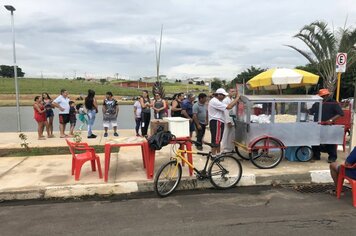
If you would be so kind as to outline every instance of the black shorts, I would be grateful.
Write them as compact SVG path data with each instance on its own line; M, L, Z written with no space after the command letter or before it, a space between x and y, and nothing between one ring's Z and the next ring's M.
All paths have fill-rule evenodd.
M70 119L69 114L59 114L59 123L61 124L65 124L69 123Z
M224 130L224 123L220 121L216 120L210 120L209 124L210 128L211 136L211 143L213 147L219 147L221 142Z

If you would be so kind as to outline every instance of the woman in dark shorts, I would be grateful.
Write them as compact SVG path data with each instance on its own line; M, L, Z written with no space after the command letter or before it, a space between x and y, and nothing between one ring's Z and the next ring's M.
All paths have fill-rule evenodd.
M49 131L48 138L52 138L56 137L53 135L53 125L54 113L52 108L53 108L52 104L52 100L48 93L47 92L43 92L45 93L42 93L42 100L44 107L46 111L46 119L48 123L48 127Z

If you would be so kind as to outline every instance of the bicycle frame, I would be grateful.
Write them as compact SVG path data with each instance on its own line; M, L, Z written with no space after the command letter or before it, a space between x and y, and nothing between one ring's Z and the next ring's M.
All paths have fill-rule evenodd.
M203 176L207 177L206 172L209 161L209 157L211 157L211 153L205 153L193 151L182 150L178 149L175 157L176 159L180 159L181 160L185 163L196 172L199 176ZM198 154L202 156L206 156L206 161L204 167L204 169L200 171L194 167L194 165L187 160L182 154ZM177 164L178 166L178 162L177 160Z

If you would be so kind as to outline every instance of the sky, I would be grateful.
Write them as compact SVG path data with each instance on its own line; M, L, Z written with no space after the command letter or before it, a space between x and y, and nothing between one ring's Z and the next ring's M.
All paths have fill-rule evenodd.
M71 78L75 76L88 77L119 77L127 79L156 75L156 61L155 46L159 41L161 26L163 24L163 32L160 73L172 78L184 79L191 77L232 79L239 73L252 66L264 68L281 67L293 68L307 63L306 59L295 51L285 46L289 44L302 48L306 48L299 40L292 37L304 26L316 20L326 21L332 30L344 26L346 18L348 27L356 26L356 4L354 0L202 0L59 0L1 0L1 5L12 5L17 9L14 13L15 24L17 65L21 67L28 77L66 77ZM1 6L0 15L0 64L13 65L11 22L10 12Z

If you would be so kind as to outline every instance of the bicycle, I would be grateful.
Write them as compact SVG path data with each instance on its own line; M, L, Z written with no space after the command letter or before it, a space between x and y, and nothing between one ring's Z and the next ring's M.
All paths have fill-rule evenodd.
M214 157L211 152L201 152L182 150L175 150L173 145L173 150L175 153L175 157L171 157L170 161L162 165L157 172L154 179L154 189L157 195L161 197L167 197L177 188L180 182L182 174L182 169L181 162L186 163L191 168L192 168L198 180L209 179L212 185L217 189L228 189L233 187L240 181L242 174L242 167L240 161L231 155L221 154ZM181 154L191 154L189 153L207 157L203 170L197 170L192 163L191 163ZM211 162L208 169L209 160ZM212 144L204 143L210 146ZM196 143L195 141L191 141L192 143Z

